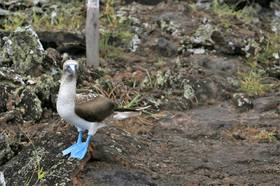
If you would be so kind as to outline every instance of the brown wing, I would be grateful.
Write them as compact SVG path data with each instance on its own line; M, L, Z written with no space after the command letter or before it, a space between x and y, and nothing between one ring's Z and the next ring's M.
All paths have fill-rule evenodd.
M88 101L80 103L76 103L75 107L75 111L78 116L88 121L93 122L100 122L113 113L115 106L114 102L107 98L102 96L97 96Z

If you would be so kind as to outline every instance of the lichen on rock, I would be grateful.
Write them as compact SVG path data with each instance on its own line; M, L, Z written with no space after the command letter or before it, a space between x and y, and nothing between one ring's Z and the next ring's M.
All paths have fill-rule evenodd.
M41 100L39 99L35 93L35 91L30 88L25 88L22 92L20 96L21 97L21 101L19 102L18 107L20 107L20 111L22 112L24 120L31 121L29 120L37 121L40 119L43 111L42 110L41 104L42 104Z
M10 102L13 100L9 99L14 96L14 92L17 88L17 87L22 85L24 83L21 76L17 74L12 70L8 68L4 67L0 68L0 90L1 88L0 95L0 112L4 112L11 109L8 108L10 107L12 103Z
M12 62L15 68L16 72L20 73L21 74L28 74L37 76L40 75L41 70L41 65L42 65L45 53L41 43L38 38L37 34L36 33L31 27L32 26L27 26L22 28L20 27L14 32L11 33L10 36L4 39L5 43L1 53L3 54L1 55L4 61L9 59L13 61Z
M5 112L14 109L19 110L24 120L31 121L40 121L44 106L48 109L55 110L55 104L56 94L59 84L58 80L60 77L59 57L55 50L51 50L45 51L36 33L31 26L17 28L14 32L11 32L9 36L5 37L1 40L1 46L0 53L1 59L0 63L1 67L0 72L0 77L1 81L0 86L4 90L0 94L1 101L0 102L0 111Z
M8 136L3 133L1 133L0 136L0 166L7 162L8 161L14 156L15 156L17 152L16 151L18 147L18 143L8 138Z
M47 106L51 108L55 108L56 94L58 92L59 82L55 80L52 76L46 75L42 75L34 88L35 88L35 92L38 97L45 106Z

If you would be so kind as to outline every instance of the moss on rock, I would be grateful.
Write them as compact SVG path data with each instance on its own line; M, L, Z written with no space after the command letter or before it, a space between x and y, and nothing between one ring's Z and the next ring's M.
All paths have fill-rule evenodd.
M20 26L15 32L11 33L9 37L5 39L4 48L3 47L1 57L8 61L7 56L13 62L16 72L20 73L21 74L27 74L36 76L40 75L40 73L42 69L42 64L44 57L45 53L41 43L38 38L37 34L34 32L30 26L29 26L21 28Z
M39 81L37 83L35 88L35 92L36 94L43 104L42 106L44 106L50 108L55 108L56 95L58 91L59 87L59 82L55 80L52 76L44 75L42 76L41 76Z
M18 153L14 150L17 150L19 145L18 144L16 141L12 140L6 135L3 133L1 134L0 135L0 166L7 162L8 161Z
M42 112L41 103L42 103L35 93L35 91L30 88L25 88L20 95L21 99L20 103L17 105L19 106L23 116L23 119L27 121L33 120L34 121L38 121L41 117L43 110Z

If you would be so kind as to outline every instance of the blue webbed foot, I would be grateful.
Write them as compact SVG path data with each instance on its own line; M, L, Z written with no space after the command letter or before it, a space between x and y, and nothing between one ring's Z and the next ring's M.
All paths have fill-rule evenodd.
M75 151L72 151L70 157L76 158L81 160L82 159L83 159L87 152L88 146L89 145L84 142L79 144L78 143L79 147L75 148Z
M63 155L66 155L72 152L76 151L77 148L79 148L79 145L82 144L82 131L80 131L78 137L77 142L69 147L62 151Z
M72 157L80 159L80 160L84 158L87 152L88 147L90 143L90 141L92 137L92 135L89 135L86 141L87 142L85 142L78 144L78 145L75 149L75 150L71 152L71 156L69 157Z
M75 151L76 151L77 148L78 150L79 146L80 145L83 143L76 143L74 144L62 151L63 155L66 155Z

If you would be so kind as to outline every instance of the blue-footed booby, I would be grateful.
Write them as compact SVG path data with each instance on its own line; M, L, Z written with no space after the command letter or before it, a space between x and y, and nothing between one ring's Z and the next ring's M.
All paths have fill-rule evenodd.
M92 137L97 131L99 129L106 126L105 124L101 123L103 120L114 112L115 106L114 102L107 98L102 96L98 96L85 101L80 103L76 98L76 90L77 78L78 62L74 60L69 60L64 63L60 87L58 95L57 104L57 111L60 116L67 122L73 125L77 128L78 132L78 137L77 142L63 151L63 155L66 155L70 153L70 157L78 158L79 159L83 159L86 153ZM115 119L121 118L121 119L129 117L129 113L124 113L121 115L116 114ZM88 136L85 142L82 142L83 131L88 130Z

